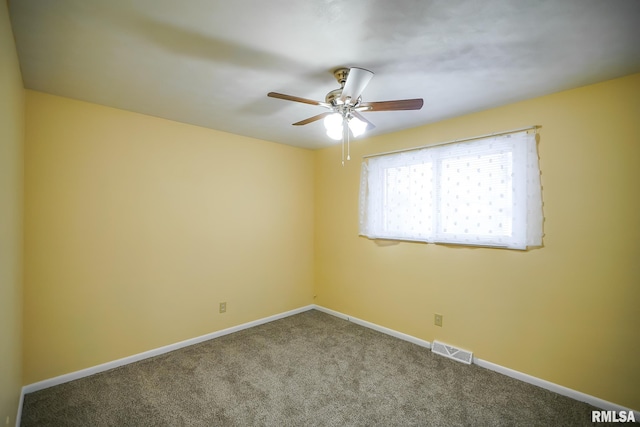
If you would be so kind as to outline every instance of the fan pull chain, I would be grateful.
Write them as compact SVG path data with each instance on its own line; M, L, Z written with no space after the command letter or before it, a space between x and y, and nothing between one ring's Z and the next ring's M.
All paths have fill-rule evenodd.
M350 159L350 134L346 119L344 119L343 123L342 144L342 165L344 168L345 162L345 135L346 133L347 147L347 161L351 160Z
M346 119L343 119L343 123L342 142L342 165L344 168L345 162L345 132L347 135L347 142L348 140L348 129ZM347 160L349 160L349 156L348 155Z
M344 134L344 125L343 125L342 142L342 166L344 167L345 162L344 159L344 144L345 146L344 139L345 141Z

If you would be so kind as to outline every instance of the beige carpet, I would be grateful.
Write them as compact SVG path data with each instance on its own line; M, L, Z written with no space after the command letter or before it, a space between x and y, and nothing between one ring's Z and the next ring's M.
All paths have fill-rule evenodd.
M22 417L22 426L393 426L591 426L591 406L473 365L467 365L432 354L428 349L391 337L317 311L313 310L99 374L26 395Z

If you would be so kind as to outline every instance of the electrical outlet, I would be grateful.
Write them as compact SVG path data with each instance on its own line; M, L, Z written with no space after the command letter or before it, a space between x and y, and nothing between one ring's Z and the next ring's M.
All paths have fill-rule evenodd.
M443 321L443 315L439 314L435 314L434 317L434 324L437 326L442 327Z
M221 302L219 305L219 313L225 313L226 311L226 302Z

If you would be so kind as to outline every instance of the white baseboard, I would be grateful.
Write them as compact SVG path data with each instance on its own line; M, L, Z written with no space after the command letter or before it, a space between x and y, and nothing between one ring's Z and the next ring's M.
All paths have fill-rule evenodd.
M30 393L65 383L132 363L206 341L256 326L304 312L315 308L313 304L303 307L274 315L211 333L133 355L95 366L66 374L24 386L22 388L16 420L16 427L20 426L24 395Z
M543 388L561 395L566 396L579 401L587 403L600 409L619 412L622 411L631 411L632 409L574 390L524 373L517 371L474 357L473 363L484 368L491 370L524 382ZM640 411L633 410L635 419L640 421Z
M285 312L204 335L102 364L35 383L27 385L22 388L16 420L16 427L20 426L24 395L33 392L61 384L142 360L219 337L314 309L397 338L427 348L431 348L430 342L363 320L317 305L313 304ZM474 357L472 362L479 366L537 386L579 401L585 402L603 410L630 411L630 409L578 391L541 379ZM634 410L635 419L640 421L640 411Z
M415 344L427 348L431 348L431 343L427 341L381 326L376 324L353 317L344 314L318 305L314 305L313 308L317 310L351 322L377 331Z
M502 374L513 378L548 390L573 399L587 403L603 410L618 411L631 411L632 409L562 386L533 376L480 359L473 357L473 363L479 366ZM431 344L427 341L362 320L350 316L321 306L316 305L312 308L326 313L378 331L425 347L430 348ZM640 411L633 410L635 419L640 421Z

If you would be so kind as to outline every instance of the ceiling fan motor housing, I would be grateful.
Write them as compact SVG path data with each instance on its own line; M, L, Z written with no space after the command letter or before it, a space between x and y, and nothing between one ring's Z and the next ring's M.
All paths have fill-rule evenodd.
M340 98L342 92L342 88L341 88L330 91L326 96L325 99L326 104L327 103L333 105L341 104L342 102Z

